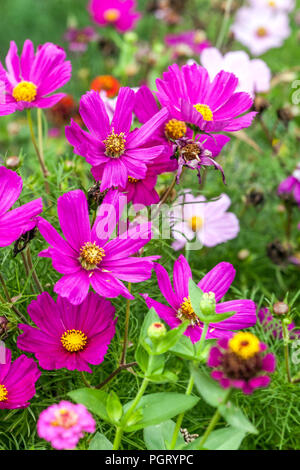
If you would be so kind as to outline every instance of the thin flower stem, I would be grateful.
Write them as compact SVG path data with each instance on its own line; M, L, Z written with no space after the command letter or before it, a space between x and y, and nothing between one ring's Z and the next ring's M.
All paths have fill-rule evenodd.
M122 427L117 427L113 445L113 450L118 450L120 446L123 434L123 430Z
M131 368L137 365L137 363L135 362L130 362L132 363L124 364L120 365L117 369L110 374L104 381L94 388L99 389L100 389L104 387L106 385L119 373L123 370Z
M217 49L221 49L222 48L225 37L229 19L230 19L230 14L233 1L234 0L227 0L225 8L225 11L223 19L222 24L216 43L216 47Z
M47 178L49 175L49 173L47 169L44 161L43 156L40 151L35 137L32 118L30 109L27 109L27 117L31 138L32 142L35 149L44 178L45 189L48 195L49 193L50 195L50 189L49 184L47 180Z
M124 338L123 343L123 347L122 354L120 362L120 365L124 365L126 361L126 356L128 344L128 333L129 329L130 313L130 299L127 299L126 307L125 322ZM128 283L128 289L130 293L131 291L131 283Z
M158 205L158 209L165 203L169 196L172 192L176 183L176 181L177 175L175 174L170 186L169 187L165 193L163 194L162 198L159 203Z
M291 240L292 227L293 217L293 208L291 204L286 204L287 217L286 222L285 230L286 238L288 242Z
M220 407L218 407L209 424L199 444L200 451L203 447L209 436L214 429L218 422L221 416L221 414L219 410ZM229 389L222 402L220 405L226 405L229 399L232 389Z
M43 288L40 282L36 272L33 264L31 254L30 247L29 244L26 250L27 256L27 261L30 272L31 273L36 286L39 293L43 293Z
M88 380L87 380L83 371L80 371L80 373L83 383L87 386L85 387L92 388L93 388Z
M281 322L282 326L282 330L284 345L284 351L285 365L287 377L288 382L291 383L292 381L291 373L290 369L289 352L289 332L287 326L284 321Z
M5 296L6 299L10 307L14 312L21 320L27 324L28 323L25 316L18 310L15 306L12 301L6 285L5 281L3 277L0 272L0 282L3 288L3 289ZM1 296L1 299L3 302L4 298L3 300Z

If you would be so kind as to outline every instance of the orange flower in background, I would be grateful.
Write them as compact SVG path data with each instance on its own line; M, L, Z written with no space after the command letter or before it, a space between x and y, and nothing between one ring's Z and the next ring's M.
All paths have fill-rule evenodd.
M120 84L117 79L110 75L98 75L92 82L90 86L91 89L99 92L101 91L105 91L107 95L107 97L111 98L116 96L118 93L120 88Z
M56 105L49 109L48 114L51 121L56 125L60 126L68 123L75 113L76 114L78 106L74 99L71 95L67 95L61 99Z

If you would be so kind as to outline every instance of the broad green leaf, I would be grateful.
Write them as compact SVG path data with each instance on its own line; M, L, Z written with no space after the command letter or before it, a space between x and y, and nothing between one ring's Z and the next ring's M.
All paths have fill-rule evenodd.
M86 406L90 411L94 413L100 417L104 420L110 422L110 419L108 415L106 410L107 394L101 390L97 390L86 388L82 388L69 392L68 394L75 402L80 403Z
M98 432L97 432L90 442L89 449L87 450L112 450L113 448L113 444L102 434Z
M149 380L156 383L167 383L169 382L174 383L178 380L178 376L174 373L170 371L165 371L164 373L160 374L155 374L148 376L147 375L148 380Z
M212 432L207 439L203 447L208 450L235 450L239 449L240 445L246 434L247 433L243 431L232 427L227 427ZM191 443L182 448L185 450L194 450L199 449L199 446L202 439L202 436Z
M192 306L194 311L199 318L201 318L202 314L200 309L200 305L201 299L203 295L203 292L191 278L189 280L189 294L191 301Z
M109 417L112 422L117 423L118 423L121 418L123 413L123 409L120 401L118 396L117 395L114 391L111 391L107 398L106 406L106 410Z
M223 313L218 314L210 315L205 316L206 322L207 323L218 323L232 317L232 316L236 314L235 310L230 312Z
M144 441L146 446L148 450L168 450L168 444L171 440L175 427L175 421L169 420L154 426L149 426L144 429ZM178 433L178 436L176 444L176 448L180 448L184 446L185 442L181 433Z
M227 422L227 423L233 427L245 432L256 434L258 433L257 429L254 426L243 413L240 409L236 407L230 402L225 405L221 405L219 408L220 413Z
M135 354L135 359L138 364L140 368L143 372L146 372L148 364L149 356L148 352L145 349L141 344L139 344L136 349Z
M197 369L196 367L192 366L191 369L194 379L196 387L198 391L206 403L214 407L218 407L222 402L226 396L227 391L220 387L219 384L206 374Z
M183 335L182 336L179 340L170 350L170 352L172 352L178 356L183 358L185 359L194 360L196 355L196 350L195 346L187 336Z
M167 420L194 407L200 399L196 397L177 393L164 392L162 393L156 393L144 396L139 403L137 409L142 410L143 416L141 420L136 424L131 426L127 426L126 431L130 432L150 426L158 424ZM132 401L124 405L124 414L132 403Z
M151 308L145 317L145 318L142 325L140 335L140 342L142 342L142 344L147 337L147 333L148 329L152 323L159 322L160 322L160 318L159 317L155 311L154 308Z

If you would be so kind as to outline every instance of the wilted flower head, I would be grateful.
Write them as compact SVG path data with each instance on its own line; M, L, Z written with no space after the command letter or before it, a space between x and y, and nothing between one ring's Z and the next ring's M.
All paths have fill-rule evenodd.
M286 179L281 182L278 188L278 194L281 195L290 195L299 206L300 206L300 163L299 163L294 171L291 176L287 177Z
M71 77L71 62L66 61L66 52L60 47L51 43L46 43L38 47L35 53L33 44L30 40L26 40L20 58L18 55L18 49L15 42L11 40L10 48L6 57L7 72L0 62L0 81L4 84L4 88L0 90L0 115L5 115L10 114L16 111L31 108L48 108L53 106L65 96L63 93L49 95L67 83Z
M257 8L242 7L238 11L232 30L237 40L249 49L252 54L256 56L262 55L270 49L280 47L290 34L289 19L286 13L265 8Z
M22 178L13 171L6 168L4 166L0 166L0 247L8 246L19 238L21 235L35 227L36 223L36 216L41 213L43 209L42 198L37 199L11 210L9 210L15 203L21 194L23 183Z
M162 293L169 305L163 304L149 297L149 294L141 294L145 300L148 308L154 308L159 317L163 319L171 328L175 328L188 319L190 323L184 334L190 338L193 343L199 341L201 337L203 326L199 318L193 310L189 296L189 280L192 276L190 267L184 256L180 255L174 265L173 281L174 289L173 288L168 274L164 267L158 264L154 267L157 277L159 287ZM224 302L219 302L226 293L234 279L236 271L230 263L225 262L221 262L205 275L198 284L199 288L210 296L210 301L213 299L216 304L215 309L216 313L235 312L233 316L228 319L218 323L211 323L207 334L207 338L232 337L232 331L253 326L256 322L256 308L253 300L236 300Z
M135 11L136 5L136 0L90 0L88 9L94 22L101 26L105 26L110 25L116 28L119 32L123 33L133 29L137 21L140 17L139 13Z
M199 196L195 197L188 191L183 195L179 196L170 213L170 221L172 225L172 232L175 240L171 246L176 250L183 248L185 244L196 239L204 246L212 247L236 237L239 232L239 222L234 213L226 212L232 202L226 194L221 194L218 200L206 202L205 196Z
M211 348L208 361L208 366L214 369L211 375L214 379L218 381L223 388L227 388L231 387L240 389L246 394L252 394L256 388L267 387L270 382L270 378L268 374L274 372L276 363L273 353L264 354L267 347L264 343L260 342L256 336L249 332L238 332L230 339L226 338L222 338L217 341L217 345Z
M35 382L40 378L40 372L35 362L24 355L22 355L16 359L12 364L11 359L11 351L7 348L5 351L5 362L0 364L0 409L9 409L24 408L30 405L29 401L35 394Z
M80 439L84 436L84 432L92 433L95 432L96 426L95 421L84 405L80 404L73 404L67 401L62 401L58 404L55 404L42 411L39 417L37 425L37 430L39 437L44 439L50 442L53 448L60 450L74 449Z
M84 28L79 29L81 28L69 27L64 36L64 39L69 42L69 50L73 52L82 53L86 51L89 43L96 40L98 36L93 27L89 26Z
M233 73L238 77L238 86L236 91L248 92L253 98L256 92L268 92L270 89L271 71L265 62L260 59L250 59L248 55L245 51L231 51L222 56L221 52L216 48L211 47L204 49L200 56L201 63L207 70L212 81L221 70Z

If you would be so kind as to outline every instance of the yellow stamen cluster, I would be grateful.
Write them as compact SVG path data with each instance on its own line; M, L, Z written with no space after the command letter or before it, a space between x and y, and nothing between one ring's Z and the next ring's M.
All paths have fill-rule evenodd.
M116 134L114 133L114 129L112 129L112 131L110 135L103 142L105 145L105 154L110 157L113 158L117 158L119 157L124 153L126 140L125 138L125 134L124 133Z
M120 17L120 12L118 9L114 8L110 8L110 9L105 10L103 14L104 19L109 22L116 22Z
M204 120L207 121L213 121L213 114L209 106L205 104L195 104L194 107L203 117Z
M270 0L268 3L270 7L276 7L276 1L272 0Z
M256 336L249 332L239 332L231 338L229 342L229 346L230 350L243 359L248 359L254 356L260 352L260 344L259 340Z
M190 297L185 297L182 304L181 304L179 309L177 313L177 318L178 318L182 321L188 320L191 324L192 326L199 325L201 324L199 319L197 315L195 313L191 304L191 302Z
M266 28L264 27L259 27L256 32L256 34L257 36L262 38L267 36L268 34L268 32Z
M0 402L6 401L8 398L7 399L8 392L5 386L0 384Z
M77 352L83 350L87 343L87 338L85 334L80 330L71 329L73 330L69 330L65 331L61 337L61 342L63 346L67 351L72 352Z
M27 81L23 81L17 84L14 88L12 94L15 100L18 102L20 101L29 102L29 103L35 100L37 93L37 87L34 83Z
M137 183L141 180L134 178L133 178L130 176L128 176L128 181L131 183Z
M186 135L187 129L186 124L182 121L180 121L176 119L170 119L165 125L164 131L167 138L167 139L176 140Z
M188 223L191 229L195 232L199 231L202 227L203 225L203 221L202 217L198 216L192 216L188 221Z
M56 427L59 426L68 429L72 427L77 424L78 420L78 416L73 410L69 410L65 408L61 408L55 412L55 420L51 421L51 425Z
M87 270L91 270L95 269L102 260L105 255L105 253L104 249L99 247L96 243L87 242L81 249L80 251L80 255L79 260L83 268Z

